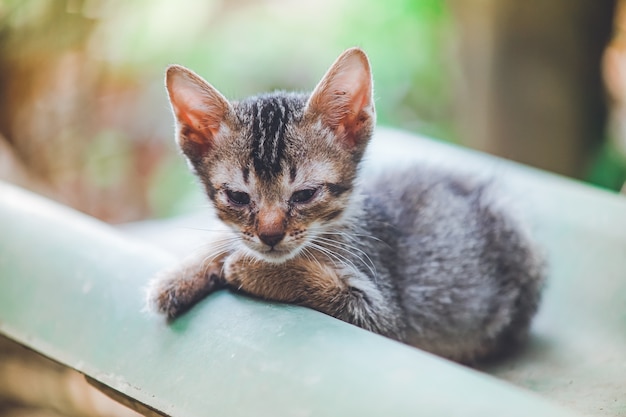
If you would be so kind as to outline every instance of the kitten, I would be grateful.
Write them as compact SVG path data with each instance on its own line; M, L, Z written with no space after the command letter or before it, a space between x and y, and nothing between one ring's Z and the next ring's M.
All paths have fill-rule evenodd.
M364 51L355 48L345 51L330 68L311 95L276 92L231 103L195 73L178 65L167 69L166 84L176 121L177 141L221 219L232 230L203 253L189 258L173 270L164 272L152 282L148 295L151 308L173 319L210 292L225 287L263 298L306 306L374 332L459 362L469 362L499 354L523 340L538 304L543 278L542 259L508 213L497 209L489 184L417 167L389 171L364 184L357 181L360 162L374 129L375 117L370 66Z

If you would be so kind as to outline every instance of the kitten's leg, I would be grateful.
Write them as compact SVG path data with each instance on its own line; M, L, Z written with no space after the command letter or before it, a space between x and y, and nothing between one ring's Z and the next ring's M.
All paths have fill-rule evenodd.
M227 257L224 267L224 278L227 285L233 288L262 298L305 306L322 312L347 322L377 333L399 340L404 340L403 333L398 320L398 314L394 314L390 301L385 299L380 290L369 277L351 269L342 269L319 262L301 258L294 259L281 264L258 262L237 254Z
M161 272L151 280L147 290L147 302L150 310L163 314L172 319L182 314L203 298L212 292L224 286L223 273L223 264L228 252L223 252L216 243L200 250L185 259L179 264L170 269Z

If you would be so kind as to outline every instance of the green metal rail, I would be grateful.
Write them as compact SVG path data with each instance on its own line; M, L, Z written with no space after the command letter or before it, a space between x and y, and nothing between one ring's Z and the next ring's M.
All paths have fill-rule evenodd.
M175 416L485 416L565 416L580 413L603 415L626 413L626 199L507 162L415 138L408 144L402 134L385 132L384 146L372 150L379 158L392 160L383 150L393 148L414 159L447 163L497 174L508 189L520 198L521 209L544 245L552 266L545 298L528 347L516 357L484 369L496 377L451 363L305 308L262 302L224 291L213 294L181 318L170 324L144 311L143 288L154 273L176 259L173 255L85 216L17 188L0 184L0 333L82 373L103 386L163 414Z

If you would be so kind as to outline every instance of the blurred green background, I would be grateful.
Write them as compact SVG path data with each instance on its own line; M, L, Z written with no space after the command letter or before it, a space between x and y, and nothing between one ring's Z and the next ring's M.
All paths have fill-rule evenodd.
M611 133L611 120L619 117L619 90L608 103L603 91L600 65L617 14L615 1L587 2L597 11L590 13L581 2L554 1L554 7L519 6L507 1L485 1L401 0L384 2L373 0L266 1L168 0L3 0L0 4L0 177L54 198L107 221L118 222L178 214L204 204L185 165L174 146L173 125L163 85L163 72L167 64L176 63L193 68L232 100L274 89L310 91L333 61L346 47L361 46L369 55L374 73L378 122L486 151L584 180L617 191L626 179L626 164L620 135ZM563 24L585 25L562 40ZM559 19L541 19L545 14ZM573 61L581 69L571 70Z

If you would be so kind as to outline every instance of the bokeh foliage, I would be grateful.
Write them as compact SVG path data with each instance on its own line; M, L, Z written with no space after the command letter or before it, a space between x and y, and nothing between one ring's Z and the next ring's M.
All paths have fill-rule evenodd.
M151 216L173 215L203 203L192 178L173 143L173 123L163 85L164 68L174 62L194 69L232 100L275 89L310 91L336 57L347 47L360 46L366 50L373 64L378 122L449 141L464 143L453 114L458 65L452 49L454 29L450 3L443 0L320 0L315 2L300 0L130 0L1 0L0 11L0 92L3 98L0 110L0 132L13 147L19 159L50 187L48 194L91 214L112 221L125 221ZM606 163L615 164L616 158L603 158L591 178L602 184Z
M448 140L455 139L450 108L451 89L446 68L449 15L442 0L380 2L375 0L268 1L168 0L103 1L87 0L6 0L0 9L0 18L6 46L5 55L20 57L9 61L14 67L17 62L36 74L48 72L76 72L75 82L92 100L82 97L77 107L64 103L71 98L61 97L58 102L78 117L67 117L67 124L44 142L60 145L63 155L77 154L67 165L78 165L65 171L64 178L80 178L81 185L72 192L83 193L85 187L97 196L99 190L125 187L128 178L139 175L133 167L147 162L130 156L148 142L170 149L167 153L155 152L161 158L148 176L146 189L133 191L146 197L144 215L169 215L189 207L184 198L194 186L181 159L174 153L172 124L162 79L165 66L174 62L192 68L232 99L275 89L310 91L341 51L354 45L367 50L373 65L379 123L406 128ZM70 53L78 54L81 68L66 69L59 58ZM25 161L45 160L33 153L32 146L19 146ZM39 93L44 94L60 82L54 78L38 84ZM4 133L12 143L36 141L24 135ZM64 180L55 178L56 187L68 188ZM111 214L96 212L82 206L85 211L104 217ZM54 170L42 170L45 176L54 177ZM125 204L135 204L127 191ZM50 155L45 146L33 146ZM110 194L110 199L124 200L121 196ZM130 219L122 215L110 219Z
M185 0L175 2L142 0L131 2L117 2L107 13L95 37L103 59L123 67L141 68L144 75L160 72L167 63L179 63L194 69L232 99L274 89L310 90L336 56L348 46L361 46L368 52L373 64L380 122L419 129L447 138L453 137L449 114L450 88L446 63L449 16L442 0L401 0L386 2L371 0L276 1L254 2L232 1L228 2Z

